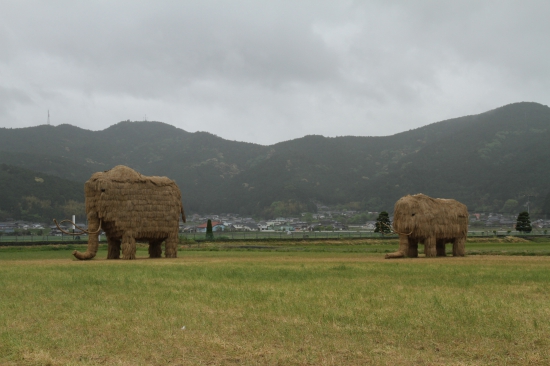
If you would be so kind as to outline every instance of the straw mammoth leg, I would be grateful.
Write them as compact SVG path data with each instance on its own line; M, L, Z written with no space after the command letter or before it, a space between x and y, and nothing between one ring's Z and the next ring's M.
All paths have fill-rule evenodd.
M459 238L455 238L453 245L453 256L465 256L465 243L466 239L465 237L461 237Z
M418 242L417 240L413 240L409 238L408 241L408 247L407 256L413 258L417 258L418 256Z
M162 240L152 240L150 241L149 242L149 257L152 258L160 258L162 254Z
M434 237L429 237L427 238L426 238L424 243L425 247L425 256L428 257L436 257L437 253L436 248L436 238Z
M135 259L136 251L136 245L135 238L128 234L124 234L122 240L122 249L123 259Z
M177 232L175 235L173 234L168 237L165 242L165 257L168 258L177 258L177 253L178 237Z
M107 259L119 259L120 257L121 244L121 240L113 239L107 237L108 245L108 254Z

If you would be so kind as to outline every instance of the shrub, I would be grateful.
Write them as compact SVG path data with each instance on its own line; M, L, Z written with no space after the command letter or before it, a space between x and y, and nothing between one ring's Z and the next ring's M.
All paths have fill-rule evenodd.
M374 232L383 233L381 234L390 233L391 231L391 223L389 219L389 215L386 211L382 211L376 220L375 228Z
M532 231L532 227L530 221L529 213L525 211L522 211L518 216L516 224L516 230L522 232L526 233L530 233Z
M214 239L212 227L212 223L210 219L208 219L207 223L206 236L206 240L212 240Z

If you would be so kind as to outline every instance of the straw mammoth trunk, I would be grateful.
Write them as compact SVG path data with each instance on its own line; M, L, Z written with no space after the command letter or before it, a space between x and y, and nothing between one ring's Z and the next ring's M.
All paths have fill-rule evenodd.
M424 244L424 252L426 257L446 256L445 247L446 243L451 243L453 247L453 256L465 256L465 241L467 236L468 216L467 207L458 201L450 199L435 199L422 194L404 196L396 202L394 209L394 217L393 228L399 235L399 248L397 252L386 254L386 258L418 257L418 243Z
M93 232L97 232L94 234L90 233L88 237L88 246L86 252L82 253L76 250L72 253L76 258L82 260L86 260L91 259L95 257L98 249L98 239L99 233L98 233L100 225L100 221L98 217L91 215L88 220L88 231Z
M122 259L134 259L136 255L136 242L149 242L149 257L154 258L161 257L163 242L165 247L165 255L168 259L177 257L178 234L180 215L185 223L185 215L181 201L181 194L175 182L165 177L146 177L126 166L118 166L108 171L95 173L85 184L85 202L89 225L89 232L96 231L101 227L107 237L108 249L107 259L119 259L122 251ZM98 234L89 235L87 252L83 253L75 251L74 256L79 259L92 259L96 255L98 247Z

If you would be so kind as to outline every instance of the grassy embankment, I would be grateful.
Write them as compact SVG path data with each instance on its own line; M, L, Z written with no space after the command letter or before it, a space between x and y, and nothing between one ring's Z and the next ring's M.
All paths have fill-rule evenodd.
M400 365L421 364L472 365L546 365L550 363L550 255L550 242L508 243L468 243L468 250L518 254L523 256L498 256L472 255L462 258L383 260L383 252L396 249L395 243L340 243L331 245L324 243L292 246L269 243L270 250L219 249L225 245L180 250L178 259L140 259L133 261L107 261L103 250L94 261L82 262L71 259L71 250L64 248L0 248L0 364L58 365L115 364L127 365L202 364L310 364L315 365L358 364ZM137 256L146 257L146 247L141 247Z

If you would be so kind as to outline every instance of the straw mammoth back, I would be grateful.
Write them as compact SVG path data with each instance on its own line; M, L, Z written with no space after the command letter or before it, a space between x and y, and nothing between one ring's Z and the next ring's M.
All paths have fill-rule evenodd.
M426 257L445 256L445 243L453 243L453 256L464 256L468 225L468 211L465 205L453 199L435 199L422 194L404 196L395 203L393 228L399 235L399 251L387 254L385 258L418 257L418 244L423 243Z
M149 251L150 257L160 257L162 253L161 243L165 241L165 257L177 258L177 250L179 221L180 213L185 223L185 215L181 201L181 194L175 182L166 177L144 176L128 167L120 165L108 171L95 173L91 177L85 184L85 203L90 235L88 242L88 250L84 253L74 251L74 256L79 259L90 259L96 256L98 245L98 234L93 232L103 229L108 241L108 259L118 259L122 248L123 259L134 259L136 252L136 241L144 241L149 242Z

